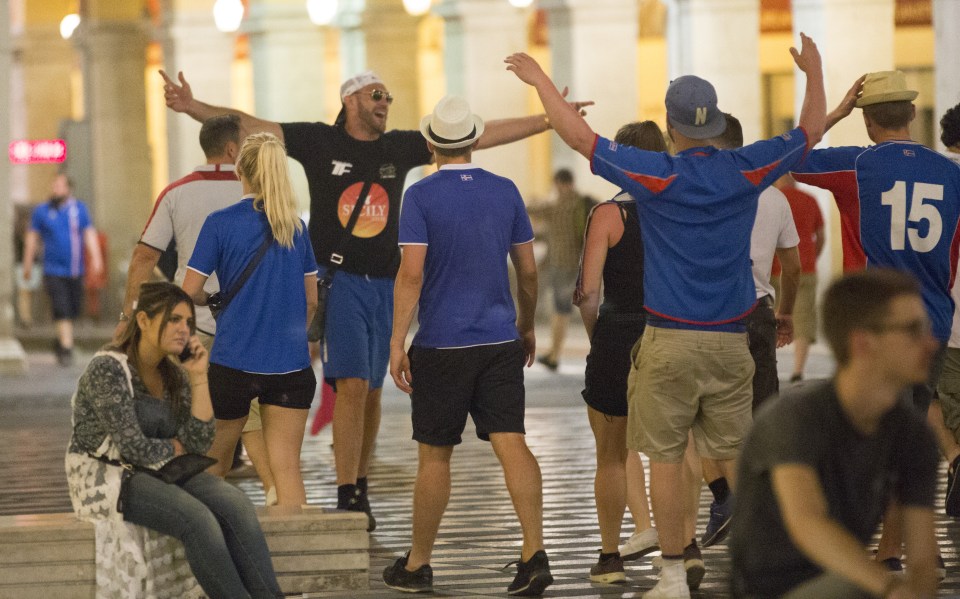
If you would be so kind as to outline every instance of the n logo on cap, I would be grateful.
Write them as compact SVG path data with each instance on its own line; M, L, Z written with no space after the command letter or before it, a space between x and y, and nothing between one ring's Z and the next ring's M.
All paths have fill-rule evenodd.
M696 107L695 125L697 126L706 124L707 118L707 107Z

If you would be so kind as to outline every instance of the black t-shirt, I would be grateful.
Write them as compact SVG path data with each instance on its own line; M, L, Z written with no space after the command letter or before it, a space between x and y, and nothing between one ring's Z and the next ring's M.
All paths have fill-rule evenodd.
M412 168L430 163L432 156L420 131L389 131L375 141L359 141L347 134L344 127L313 123L281 123L288 155L302 164L308 181L311 201L309 231L317 261L321 268L327 264L343 233L365 180L373 177L368 203L363 209L353 231L353 236L343 253L345 258L341 267L344 271L376 277L394 277L399 266L398 229L399 213L405 177Z
M939 453L924 419L903 399L882 419L877 433L866 437L854 428L842 410L832 381L823 381L790 390L759 412L740 459L735 512L729 546L732 558L733 591L737 597L776 598L801 583L822 573L822 569L806 558L789 539L771 484L771 470L776 466L786 464L810 465L816 471L832 517L865 545L872 538L891 495L904 505L933 507Z

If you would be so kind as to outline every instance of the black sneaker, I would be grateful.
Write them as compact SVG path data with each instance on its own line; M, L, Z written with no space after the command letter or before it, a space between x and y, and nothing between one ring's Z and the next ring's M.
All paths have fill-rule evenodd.
M415 571L411 572L406 569L408 561L408 554L396 560L394 564L384 569L382 578L386 586L395 590L412 593L432 591L432 581L433 575L431 566L427 564L423 565Z
M701 539L701 544L704 548L709 547L724 540L728 534L733 510L733 495L731 492L723 503L718 503L715 499L710 506L710 516L704 533Z
M947 484L945 498L945 511L948 516L960 518L960 485L957 484L957 471L960 466L960 456L957 456L949 466L947 474Z
M376 529L377 523L370 506L367 493L361 490L359 501L360 508L368 516L368 525L367 532L372 532Z
M544 550L539 550L526 562L521 561L511 562L505 568L516 563L518 571L514 581L507 587L508 595L515 596L526 596L530 597L542 595L544 591L554 580L551 574L547 555Z
M703 560L701 551L695 540L683 549L683 562L686 573L688 588L696 591L705 575L705 564Z
M612 584L613 583L625 583L626 581L623 560L618 552L605 557L607 558L602 557L598 560L597 564L590 569L590 581L596 583Z

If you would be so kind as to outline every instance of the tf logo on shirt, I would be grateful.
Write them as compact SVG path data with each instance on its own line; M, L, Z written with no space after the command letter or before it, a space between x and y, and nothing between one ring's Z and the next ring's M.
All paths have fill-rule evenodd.
M387 192L380 184L372 183L366 202L362 209L352 234L357 237L364 238L370 238L379 234L385 229L389 214L389 201ZM338 216L341 226L346 227L363 186L363 182L358 182L351 185L341 194L338 204Z

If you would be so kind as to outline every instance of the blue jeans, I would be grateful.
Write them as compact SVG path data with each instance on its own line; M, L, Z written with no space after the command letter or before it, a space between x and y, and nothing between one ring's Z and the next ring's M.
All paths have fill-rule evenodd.
M269 551L253 506L243 492L221 479L207 473L199 473L181 487L167 483L146 474L138 473L131 478L124 513L125 520L176 538L183 543L187 559L198 582L211 599L274 598L283 596L274 572Z

